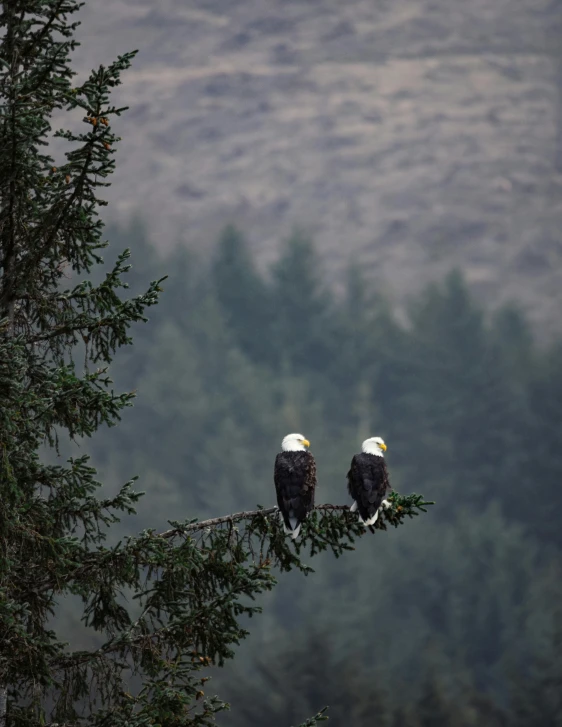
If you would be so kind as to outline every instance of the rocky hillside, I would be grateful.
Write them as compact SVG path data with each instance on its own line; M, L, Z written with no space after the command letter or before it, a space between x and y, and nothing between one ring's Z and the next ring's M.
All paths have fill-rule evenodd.
M82 48L77 60L82 69L111 59L116 53L140 47L140 55L125 80L123 101L132 108L122 122L118 172L112 192L112 210L123 215L139 211L149 220L157 242L162 248L179 241L207 247L223 224L234 220L248 233L259 260L265 264L275 257L278 241L296 225L310 232L321 246L326 266L335 285L347 260L354 256L399 305L419 286L460 265L478 293L491 304L514 298L530 311L538 331L562 330L562 183L562 0L240 0L91 0L83 12Z

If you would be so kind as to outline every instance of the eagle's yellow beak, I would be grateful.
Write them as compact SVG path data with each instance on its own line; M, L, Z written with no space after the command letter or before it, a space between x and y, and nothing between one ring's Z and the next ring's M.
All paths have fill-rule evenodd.
M310 447L310 443L309 440L305 439L304 439L300 441L304 446L309 447Z
M380 446L380 447L383 451L387 451L387 445L383 443L382 443L378 445Z

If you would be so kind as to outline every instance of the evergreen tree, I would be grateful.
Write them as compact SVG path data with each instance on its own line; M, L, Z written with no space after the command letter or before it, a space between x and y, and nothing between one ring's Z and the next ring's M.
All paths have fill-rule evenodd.
M557 343L541 357L538 365L533 368L527 392L528 407L518 429L519 439L512 481L512 495L508 504L510 513L516 511L516 502L528 502L533 505L528 508L525 517L539 537L562 548L562 536L559 513L562 506L562 491L560 485L562 478L562 374L562 345ZM531 473L531 485L526 473Z
M212 267L212 280L215 287L217 299L222 307L228 324L232 329L237 343L252 360L259 362L266 361L270 363L274 360L275 348L270 340L271 332L272 301L265 283L258 273L248 250L246 242L239 230L232 226L228 226L221 235Z
M530 372L536 365L536 354L534 348L534 343L529 325L523 314L516 306L509 305L500 309L492 318L491 335L495 345L501 349L504 363L504 368L511 380L516 382L519 390L524 389L529 377Z
M419 721L415 714L415 710L404 706L403 704L399 704L394 713L391 723L392 727L419 727Z
M333 321L329 294L323 286L320 274L320 264L311 241L298 232L287 240L280 259L272 268L272 274L274 314L274 336L280 364L285 364L290 372L299 374L307 370L323 373L327 370L333 351Z
M527 664L525 669L516 670L512 686L512 699L513 727L522 727L532 724L536 724L542 727L562 727L562 663L560 656L562 645L562 613L560 609L556 614L547 633L542 636L546 638L542 650ZM552 573L556 578L560 573Z
M436 488L435 481L454 496L450 507L432 513L431 526L425 521L376 542L376 558L369 537L356 544L355 556L342 562L326 557L315 560L314 588L303 589L298 574L289 575L263 600L267 613L253 624L252 637L232 664L219 672L219 687L235 700L235 714L220 721L236 720L238 700L230 687L242 663L253 676L255 659L279 662L279 655L266 644L293 639L294 629L320 626L329 634L336 664L343 664L352 654L365 674L385 672L391 682L404 681L413 690L429 669L425 646L428 640L439 638L443 655L437 671L448 701L464 724L504 724L506 717L497 704L509 684L504 664L512 660L520 669L548 652L540 633L559 597L553 592L557 577L546 574L541 519L547 514L555 523L556 509L549 513L542 483L536 499L530 497L518 453L531 458L533 471L541 471L540 482L553 482L557 458L547 455L536 461L537 442L547 434L543 395L560 380L560 367L545 366L552 354L539 352L530 341L525 321L511 309L500 311L489 327L482 321L484 347L515 408L512 420L523 439L497 456L498 483L486 491L486 498L500 501L507 520L497 507L464 509L458 506L474 499L473 489L456 487L458 472L455 461L440 457L455 441L445 421L463 417L463 409L443 413L444 424L432 430L425 468L416 467L418 438L428 436L416 417L420 411L431 411L436 390L413 380L411 355L427 331L426 363L431 363L430 351L441 354L444 346L430 320L418 331L394 323L357 275L340 303L332 301L338 327L341 320L359 321L357 335L370 337L369 341L342 338L346 343L330 363L335 401L326 417L326 389L315 388L316 371L308 370L287 378L272 366L255 366L241 350L204 275L206 268L193 259L187 269L173 257L168 264L172 271L163 301L150 318L159 325L141 327L142 344L133 348L143 360L142 377L129 379L134 357L120 356L119 380L140 389L142 397L111 437L96 438L102 451L112 451L108 471L142 471L152 486L141 503L141 523L163 522L171 511L212 515L217 497L232 509L245 509L257 502L270 502L271 466L281 434L293 428L310 432L318 465L321 501L345 501L345 468L361 440L357 425L370 416L370 426L388 435L392 483L398 488ZM373 398L363 400L353 387L351 352L361 350L361 344L375 349ZM486 449L494 439L495 418L484 416L478 436ZM301 714L334 701L327 690L317 694L319 701L303 699ZM267 704L264 681L256 678L250 694L265 708ZM465 376L450 377L449 386L463 393ZM389 697L393 705L404 700L402 688L394 688ZM536 525L534 536L508 519ZM404 725L414 725L413 704L408 705ZM533 394L547 371L548 378L540 397ZM518 470L510 481L504 473L516 461ZM427 303L427 297L419 298L419 313ZM412 422L412 439L403 436ZM301 680L294 691L306 688ZM442 329L448 338L450 323Z
M280 727L295 723L301 715L312 712L318 704L327 703L329 707L329 719L336 724L349 724L355 727L388 727L390 710L389 697L382 684L381 676L372 670L365 670L362 664L349 655L339 660L332 651L330 633L321 631L309 633L293 630L288 641L280 648L277 641L270 644L268 649L257 659L251 670L234 678L231 685L233 712L231 716L223 718L225 725L243 726L264 724L265 718L271 727Z
M107 369L117 349L130 343L130 325L145 320L146 308L157 303L161 278L135 297L122 297L130 252L126 249L96 284L94 271L103 247L99 194L114 166L112 118L124 111L112 105L108 96L133 58L132 53L94 71L83 84L73 87L69 55L76 47L72 17L80 5L72 0L13 0L0 6L0 372L0 726L35 727L58 724L122 727L208 725L226 704L204 694L204 668L232 657L234 646L247 634L240 620L259 611L252 601L275 584L272 569L309 571L283 535L274 508L199 523L186 520L159 534L150 529L110 547L104 542L107 530L124 513L133 513L139 495L128 481L113 497L96 497L100 484L86 454L53 465L42 450L92 436L102 424L114 426L134 395L115 392ZM327 549L339 557L363 531L346 511L319 508L306 522L300 547L309 546L311 556ZM73 595L82 601L82 620L98 642L90 649L76 650L66 644L64 628L55 630L50 620L64 597ZM51 136L50 119L54 110L80 113L87 128L81 133L63 129L55 134L71 147L59 164L44 149ZM395 498L395 507L384 515L395 526L423 506L421 497Z
M328 376L330 384L326 389L326 399L331 405L330 414L341 424L353 425L356 446L374 431L384 432L386 428L382 413L388 399L388 392L382 380L388 368L389 356L395 344L396 327L392 320L388 306L381 296L371 289L359 266L353 263L347 270L345 294L338 306L335 320L337 327L336 333L337 347L330 362Z
M486 328L482 310L474 303L460 274L452 272L442 287L432 286L418 303L410 307L411 328L395 355L394 383L397 397L384 411L385 417L395 425L392 434L401 450L408 450L408 470L411 474L427 471L436 457L440 463L436 479L432 473L433 491L443 508L448 508L461 497L464 502L482 505L491 491L500 492L507 486L509 458L514 448L513 425L517 413L500 350L494 346Z
M461 727L462 721L453 709L439 680L435 675L431 675L426 678L422 692L417 702L415 711L420 727Z

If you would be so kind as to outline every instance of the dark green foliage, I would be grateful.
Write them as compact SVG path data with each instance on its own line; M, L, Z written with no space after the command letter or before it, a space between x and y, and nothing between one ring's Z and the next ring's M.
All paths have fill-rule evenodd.
M532 473L531 478L538 486L530 485L534 502L532 510L528 516L534 528L541 533L542 537L562 548L562 529L560 525L560 514L562 506L562 452L561 443L562 421L562 345L558 344L549 349L532 371L531 381L526 397L528 407L525 418L520 424L519 441L518 473ZM526 493L523 478L517 478L514 496L520 500Z
M314 727L320 722L326 721L329 717L326 715L327 707L325 707L312 717L308 719L299 726L302 727Z
M501 469L513 449L512 427L514 413L509 380L505 375L501 357L484 325L482 312L474 305L460 276L453 273L442 288L432 287L423 298L411 307L412 330L397 351L396 371L391 371L391 386L398 389L383 411L383 415L393 422L392 435L396 437L398 446L408 450L409 468L425 471L432 457L437 457L440 464L439 478L445 477L448 487L454 472L455 488L441 493L440 502L443 507L449 507L457 499L459 490L463 491L463 500L482 505L490 488L498 489L504 484L505 474ZM477 467L478 477L473 476Z
M21 727L55 724L123 727L209 725L228 705L204 691L209 666L224 664L248 633L244 623L262 608L256 599L273 588L277 572L313 570L301 558L326 551L339 558L357 538L369 536L345 507L319 509L308 521L296 550L284 535L276 512L257 511L211 523L173 522L173 529L159 535L155 527L163 512L153 514L151 527L137 536L105 539L124 514L133 515L140 497L131 480L115 486L113 495L100 496L97 474L86 454L62 458L102 428L114 427L135 396L130 390L118 394L107 370L117 350L131 343L131 326L146 321L146 309L157 303L164 275L127 298L128 279L139 288L139 276L129 276L129 249L104 268L100 194L114 168L112 120L124 110L113 105L109 96L134 57L132 52L94 71L82 84L74 86L68 55L76 49L70 17L80 8L73 0L15 0L0 7L0 609L0 724ZM264 417L260 374L254 363L271 357L267 336L269 290L254 272L234 231L225 234L215 266L216 289L211 290L192 277L190 257L177 252L171 286L173 303L156 322L157 347L143 334L135 353L125 358L129 381L150 374L156 377L146 409L139 408L135 420L143 434L124 441L128 451L146 436L158 443L163 460L152 464L160 476L207 482L210 497L200 496L198 505L224 509L228 500L218 498L217 477L222 477L223 492L251 479L251 470L241 453L251 448L251 439L243 429L251 410L266 443L280 419L273 404L279 390L270 387L271 412ZM312 282L312 248L295 240L286 266L278 267L278 286L289 284L290 266L309 265L301 284ZM425 510L423 497L396 497L379 530ZM185 422L184 401L196 402L200 392L214 387L206 430L202 410L191 426ZM142 241L138 223L129 229L130 240L145 256L140 273L153 275L160 263ZM79 609L84 630L75 644L61 616L70 596ZM215 432L219 450L240 458L227 474L221 471L207 442ZM299 311L299 289L292 286L292 303L279 330L286 339ZM306 303L314 325L325 315L325 294L313 293ZM54 111L67 112L70 128L51 133L50 120ZM54 136L67 150L58 163L45 150ZM229 270L236 262L244 294L229 282ZM236 323L250 315L256 305L252 336ZM181 449L195 454L190 466L173 461ZM129 478L132 464L129 458L113 470ZM162 422L171 423L176 435L163 437ZM232 343L249 350L250 362ZM323 721L321 712L305 724Z
M347 271L345 294L333 317L334 339L336 343L327 362L327 378L322 397L331 412L337 412L337 428L346 425L356 429L358 439L370 432L386 397L381 381L388 362L388 348L380 346L380 341L392 339L395 327L390 317L386 303L372 291L360 268L352 264Z
M562 723L562 663L560 656L562 645L562 619L561 612L559 609L554 618L552 633L541 634L542 641L541 648L527 665L526 670L514 670L512 699L513 705L513 727L522 727L529 724L538 724L548 727L560 727ZM553 573L552 577L559 578L560 573Z
M457 273L413 303L406 325L395 322L389 308L352 267L341 299L330 293L311 242L295 234L268 276L260 278L240 232L226 230L210 269L181 249L163 262L146 241L140 221L113 234L135 250L138 267L129 271L128 252L96 268L103 247L99 192L113 166L113 109L107 97L133 56L124 56L74 89L67 56L73 49L70 0L3 3L0 48L0 400L0 699L9 686L9 727L47 724L123 726L211 724L227 705L204 686L211 672L238 710L218 717L222 724L297 724L327 703L335 724L417 727L424 725L559 725L560 459L562 356L557 345L544 353L534 346L522 316L508 309L488 321ZM396 496L373 538L346 509L345 472L363 437L374 434L386 437L392 484L400 491L423 491L439 503L427 517L395 532L393 527L425 507L421 496ZM311 439L319 470L318 501L341 506L316 510L294 547L283 535L273 512L272 466L282 435L299 429ZM88 132L59 131L71 150L60 164L44 153L52 110L71 112ZM150 326L135 326L135 347L127 349L132 327L156 301L165 270L173 271ZM101 494L96 472L78 446L102 427L89 447L109 484ZM253 512L203 526L186 517L220 515L240 509ZM116 521L138 507L144 532L132 538L130 524ZM140 471L148 495L140 501L129 477ZM115 386L106 370L117 349L126 346L113 366ZM127 411L137 387L143 394L133 412ZM303 583L314 556L314 577ZM326 716L320 713L305 723L311 727Z
M226 321L240 345L254 361L272 363L279 352L271 344L272 297L263 280L258 274L241 233L234 226L229 226L224 231L219 241L211 272L217 299L221 306Z
M559 480L557 473L558 410L555 406L562 368L556 364L556 349L541 351L530 338L524 318L511 308L486 318L457 274L412 302L411 323L397 324L386 303L352 269L342 298L325 294L318 321L329 311L326 341L331 353L320 360L307 355L295 366L295 352L303 349L300 328L284 341L285 367L258 360L243 335L244 317L226 316L204 264L191 256L185 266L172 257L169 264L174 273L167 286L166 315L142 332L143 372L130 377L128 364L118 368L119 380L144 392L134 411L110 437L97 439L96 454L110 473L139 471L151 485L139 508L143 522L165 521L171 509L216 516L218 501L225 512L273 504L272 467L283 434L302 430L311 441L319 470L318 502L347 503L345 472L363 437L381 433L387 441L391 482L400 491L422 491L438 502L426 517L380 539L366 534L354 542L355 552L337 560L323 552L314 560L314 585L304 588L296 573L285 575L275 590L262 595L264 611L231 668L228 663L213 676L235 708L219 722L247 727L246 704L254 700L253 722L272 720L271 690L257 673L264 663L273 676L280 662L303 676L294 682L294 698L302 707L287 715L280 674L278 722L294 723L328 703L332 722L339 723L338 703L348 703L328 677L306 679L293 648L303 661L307 629L327 635L335 666L352 662L366 679L383 674L384 708L392 725L418 726L418 700L430 693L426 676L431 673L443 713L451 716L452 724L510 726L515 716L513 676L549 653L548 643L554 643L553 616L560 598L557 543ZM312 288L302 290L302 299L323 290L323 279L315 263L306 263ZM369 696L356 708L358 726L372 724ZM263 279L270 296L282 294L274 274ZM286 325L286 311L273 308L271 326ZM247 677L244 690L237 679L242 668ZM288 246L281 255L296 262ZM280 345L272 332L267 344ZM310 674L320 669L314 658Z
M319 372L326 370L335 343L331 318L330 300L319 273L319 261L310 240L299 233L295 234L285 242L281 257L272 269L272 295L275 312L273 320L272 341L277 350L278 364L288 366L290 371L300 375L302 370L312 368Z
M328 632L309 634L296 630L282 649L268 650L265 656L258 657L255 669L249 677L240 675L234 678L232 703L234 723L252 725L261 723L264 714L268 714L268 723L273 727L280 727L297 722L300 715L308 713L314 709L314 704L323 703L329 694L328 719L335 724L347 724L360 725L375 724L379 727L388 727L387 696L379 678L371 672L366 673L358 660L348 656L342 660L334 657Z
M476 690L469 684L453 696L444 681L450 676L434 670L419 675L418 683L399 681L391 677L385 668L366 670L361 660L352 655L341 657L336 655L331 645L333 637L331 631L295 631L283 646L273 645L257 657L251 674L238 674L233 677L233 711L225 723L239 725L261 724L266 713L270 727L282 727L294 720L299 713L310 711L318 700L327 699L329 703L328 716L334 724L351 724L357 727L476 727L506 727L510 724L508 714L483 692ZM533 724L531 711L525 724Z
M457 727L459 720L455 720L455 713L448 701L444 690L435 676L430 676L426 679L422 688L422 692L416 704L416 717L420 727Z

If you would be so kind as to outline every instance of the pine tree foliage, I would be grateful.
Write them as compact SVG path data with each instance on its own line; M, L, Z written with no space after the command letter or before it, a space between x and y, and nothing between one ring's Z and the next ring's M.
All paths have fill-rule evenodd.
M255 672L240 675L233 696L233 716L237 724L260 724L264 714L268 714L270 727L278 727L293 723L299 715L311 711L311 705L320 703L329 693L329 709L327 714L332 723L360 725L374 723L379 727L388 727L388 701L377 677L365 672L360 662L350 657L339 659L335 657L329 632L323 631L308 633L304 631L294 631L287 642L275 653L268 653L259 658ZM254 699L248 698L252 691L255 695Z
M543 349L533 342L527 320L511 307L491 315L484 310L458 275L449 277L413 301L409 322L396 320L374 286L352 271L343 297L330 290L328 304L336 334L327 340L331 353L320 362L305 356L292 373L257 361L243 336L244 316L235 317L217 300L206 262L191 255L187 266L175 255L153 265L172 270L164 298L151 316L156 325L142 327L132 350L141 350L143 373L131 377L132 359L119 358L116 369L120 383L143 391L133 411L116 430L93 441L96 456L112 474L142 471L151 483L159 472L157 492L152 486L138 508L143 525L165 521L173 507L212 518L218 500L228 503L225 512L252 509L256 502L270 503L271 464L280 438L287 430L306 432L319 467L319 502L342 502L346 467L365 434L382 433L389 445L388 459L392 482L399 491L422 491L438 502L425 519L384 538L356 540L353 556L337 560L324 553L314 560L314 587L303 588L298 572L284 576L278 587L263 596L264 612L233 662L213 674L218 690L234 707L219 719L225 725L247 726L240 705L255 701L254 721L273 721L268 688L255 678L259 663L279 664L281 645L288 643L288 664L295 634L324 627L338 663L351 654L364 674L387 674L388 713L398 725L395 708L407 698L402 727L415 726L418 697L429 669L428 642L441 653L435 670L446 707L463 724L511 725L513 708L507 701L513 670L526 675L527 664L551 663L552 614L560 602L559 503L560 406L556 404L562 379L559 348ZM312 690L303 672L287 692L301 707L294 713L276 712L276 723L282 727L328 703L332 721L339 719L331 685L323 679L324 691ZM357 707L358 727L372 725L368 699ZM300 331L286 341L288 360L301 348ZM530 688L519 692L528 720L533 711ZM160 363L164 357L178 384L170 390ZM249 683L247 691L235 687L241 661ZM275 275L263 277L270 294L278 290ZM287 244L278 263L294 254ZM275 306L272 323L286 314ZM286 669L284 683L298 670ZM115 234L126 241L132 231ZM316 267L316 281L325 283Z
M69 458L64 465L53 463L44 450L92 436L102 425L115 426L134 394L115 392L108 368L117 349L131 343L130 326L146 320L146 309L156 304L164 277L153 281L144 292L127 298L128 249L96 283L95 267L102 264L103 225L98 215L118 140L112 129L113 120L125 110L112 104L110 94L135 56L132 52L92 72L85 81L75 86L69 56L77 48L72 17L80 5L72 0L12 0L1 4L0 69L0 545L0 724L12 727L91 725L119 727L207 725L228 705L206 692L207 668L233 657L235 647L247 634L242 621L260 611L255 598L275 585L275 572L294 570L310 573L300 554L330 551L339 558L364 531L344 506L319 508L305 525L302 542L293 549L284 535L275 511L255 511L204 523L188 520L159 535L153 528L109 546L105 536L123 513L133 514L140 495L129 480L112 497L100 498L96 471L86 455ZM84 626L97 634L97 646L76 651L50 622L64 595L81 599ZM382 530L426 509L423 497L394 495L393 506L378 524ZM53 113L84 122L80 132L70 128L51 131ZM55 162L47 146L53 138L67 145L63 161ZM321 712L306 722L307 726L323 720Z
M266 361L270 363L274 360L277 353L271 345L270 334L272 299L264 282L255 268L253 261L241 232L233 226L228 226L220 237L211 273L218 300L228 319L227 323L234 329L234 334L253 359L259 362Z
M280 361L297 371L304 366L314 366L318 371L323 371L330 356L333 340L331 319L330 300L319 273L320 267L318 257L310 239L297 231L285 242L282 256L272 270L272 296L276 312L272 333L278 349Z
M513 726L518 727L534 723L550 727L560 727L562 723L562 664L560 658L560 650L562 646L562 612L558 609L553 620L553 628L551 633L547 635L543 648L526 666L525 671L517 670L514 675L512 699L513 705ZM559 579L559 572L551 574Z
M256 701L255 721L272 720L268 690L255 677L258 662L278 663L278 644L293 643L293 632L305 633L322 625L338 660L352 654L365 674L385 673L393 723L395 705L415 690L430 667L427 644L433 641L441 654L436 671L446 703L464 724L511 724L510 706L505 704L513 669L525 674L526 665L548 656L552 614L560 600L557 541L559 514L558 440L561 408L556 406L562 368L557 363L557 348L543 349L533 342L527 321L511 307L490 315L470 295L462 279L453 275L413 302L411 315L421 325L399 322L389 314L389 305L355 272L349 276L344 297L330 292L329 306L337 333L330 342L333 354L319 365L305 358L295 374L286 375L275 365L258 364L238 334L245 322L225 315L210 289L206 263L191 256L187 272L176 255L160 264L173 270L163 300L151 317L163 323L141 328L144 374L129 378L130 364L118 362L119 380L144 392L134 411L108 438L102 433L95 441L96 457L113 450L109 471L163 472L157 494L151 487L140 507L144 526L158 516L163 523L173 507L211 517L217 510L213 500L229 502L225 512L252 508L255 502L269 502L271 465L281 435L288 430L303 431L310 437L319 468L319 502L341 502L345 484L345 469L365 434L382 433L389 445L388 460L393 484L399 491L422 490L438 503L427 518L385 538L357 540L353 557L336 560L326 553L314 560L314 588L303 588L299 573L285 575L277 588L263 597L264 611L235 661L213 675L219 692L233 704L233 711L219 720L226 725L247 725L238 705ZM302 707L294 717L278 713L280 727L329 703L332 721L337 719L337 705L326 679L321 699L304 678L296 681L289 693ZM167 393L158 351L165 332L165 359L180 384ZM412 694L404 713L404 726L416 725L416 694ZM247 692L234 687L241 660L250 683ZM138 443L151 422L155 435ZM365 702L365 716L357 725L373 723ZM456 299L456 317L447 313ZM263 277L272 292L277 283ZM428 306L440 324L433 324ZM275 307L273 317L285 315ZM519 695L530 699L529 689ZM185 472L193 473L186 485Z

